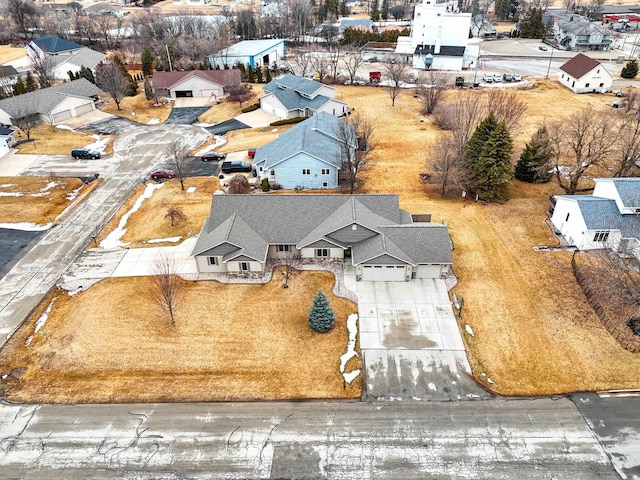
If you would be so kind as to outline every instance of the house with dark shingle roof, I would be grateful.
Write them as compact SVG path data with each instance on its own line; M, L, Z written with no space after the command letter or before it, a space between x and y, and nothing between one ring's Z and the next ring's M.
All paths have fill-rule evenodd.
M338 176L346 150L345 140L353 139L354 145L349 145L352 159L355 150L356 136L352 125L325 112L320 112L279 135L277 139L257 149L254 159L254 165L259 179L268 178L270 185L277 184L286 189L301 187L308 189L331 189L338 188ZM341 129L347 129L343 135Z
M0 124L8 126L15 125L16 121L23 118L34 117L43 122L59 123L67 119L94 110L98 94L102 91L96 86L84 78L73 81L0 100Z
M447 273L452 262L452 246L446 225L414 221L412 215L400 209L398 195L335 195L296 194L292 195L213 195L210 215L203 227L192 252L200 273L264 273L268 260L296 257L311 260L339 259L356 267L356 279L372 281L407 281L413 278L440 278Z
M196 97L219 98L225 95L225 88L241 84L241 75L239 70L235 69L227 69L225 70L204 70L182 71L165 72L159 71L154 73L151 81L159 95L173 98Z
M609 30L586 19L582 18L576 19L571 16L572 20L565 22L554 24L554 36L557 43L562 46L574 51L607 51L611 48L612 41L609 36Z
M640 260L640 178L598 178L592 195L554 195L555 204L551 220L557 231L565 238L568 243L582 250L610 248L621 253L634 256Z
M55 79L62 80L69 80L68 72L70 71L77 74L83 66L90 69L95 73L95 69L97 65L105 60L106 56L105 54L72 42L53 36L45 36L30 42L26 47L27 53L31 59L41 59L41 61L46 61L51 70Z
M34 54L44 57L46 55L69 55L83 48L82 45L54 36L44 36L30 42L27 46L27 53L31 56Z
M606 93L611 91L613 77L600 62L581 53L579 53L561 66L558 76L560 83L576 93Z
M324 111L338 117L347 115L348 111L346 103L335 99L335 88L318 82L291 74L286 74L282 77L273 80L264 86L264 94L260 99L260 107L264 110L277 116L282 119L286 119L298 117L310 117Z

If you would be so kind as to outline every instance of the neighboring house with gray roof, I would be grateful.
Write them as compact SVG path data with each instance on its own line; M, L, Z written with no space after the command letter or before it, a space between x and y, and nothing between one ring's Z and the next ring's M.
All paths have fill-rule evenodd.
M257 149L254 159L255 168L259 179L267 178L272 186L276 183L286 189L293 189L297 187L320 189L338 189L338 176L343 160L345 149L344 139L355 138L355 134L349 135L340 135L341 128L349 128L353 131L353 126L338 118L325 112L320 113L296 125L292 128L280 134L277 139ZM354 158L355 145L352 145L350 158Z
M96 86L84 78L73 81L0 100L0 124L7 126L15 126L15 122L23 118L33 117L43 122L50 123L58 123L75 116L94 110L98 94L102 91Z
M204 224L192 253L200 273L264 273L268 260L295 257L308 260L340 259L356 267L356 279L370 281L407 281L413 278L440 278L447 273L452 262L451 250L452 246L446 225L433 223L415 222L410 214L400 209L398 195L217 195L213 196L210 218Z
M125 15L124 11L121 7L108 3L104 2L100 2L83 8L82 11L83 14L89 16L98 16L107 15L117 17L121 17Z
M554 27L554 36L557 43L571 51L609 51L612 41L609 35L609 30L586 19L578 19L567 22L556 24Z
M310 117L324 111L338 117L348 114L347 103L335 99L335 88L318 82L291 74L286 74L282 77L273 80L264 86L264 94L260 99L260 106L263 110L276 115L283 120L297 117Z
M97 66L107 58L105 54L91 49L87 47L84 47L70 55L60 55L52 57L54 79L63 80L69 80L68 72L70 71L76 74L80 71L83 66L90 69L94 73Z
M567 241L570 245L574 245L581 250L611 248L620 253L634 256L640 260L640 178L600 178L595 180L596 184L592 195L554 195L555 204L551 220L556 229Z

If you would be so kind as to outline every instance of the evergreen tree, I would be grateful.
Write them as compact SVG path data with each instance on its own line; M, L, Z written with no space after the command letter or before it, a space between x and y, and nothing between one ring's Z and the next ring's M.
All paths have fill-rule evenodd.
M144 83L144 89L145 97L148 101L153 99L153 90L148 78L145 78Z
M465 146L462 164L465 179L473 186L477 185L478 174L477 167L477 163L485 144L488 140L493 132L496 128L498 123L495 116L491 113L480 123Z
M379 0L372 0L370 8L370 17L372 21L377 21L380 19L379 4Z
M638 63L636 59L632 57L626 64L623 68L621 72L621 77L627 79L635 78L638 73Z
M255 72L255 79L257 83L262 83L263 81L263 73L261 67L257 66L256 65Z
M24 91L23 93L27 92L31 92L37 90L38 86L35 77L30 73L28 73L24 78Z
M125 67L123 62L119 55L114 55L112 62L120 71L123 75L126 81L128 82L129 88L127 89L126 96L135 96L137 92L138 87L136 82L132 76L128 72Z
M72 81L76 79L75 74L75 73L70 70L67 72L67 76L68 74L70 80Z
M153 64L155 60L155 55L152 49L147 46L143 51L141 55L141 59L142 71L143 75L146 77L153 75Z
M272 77L271 72L268 65L265 65L264 68L264 79L265 83L268 83L272 81Z
M17 83L13 85L13 94L14 96L19 95L26 93L26 88L24 82L20 81L17 82Z
M515 168L515 178L530 183L544 183L549 181L553 175L550 173L551 167L552 149L547 129L543 126L537 131L526 145L524 150Z
M247 66L248 76L248 82L251 83L255 83L254 69L249 65Z
M479 198L488 201L503 202L508 200L508 188L509 184L513 178L514 172L513 166L511 162L511 156L513 149L513 144L507 128L506 123L503 121L497 125L484 145L482 152L476 164L477 175L475 184Z
M388 0L383 0L380 14L381 12L382 19L387 20L388 18L389 4Z
M327 332L333 328L335 321L335 315L329 303L327 296L320 290L315 296L308 317L311 328L317 332L322 333Z
M543 13L542 8L530 8L527 13L520 23L520 27L519 34L521 38L543 38L546 32L546 29L542 19L543 17Z
M78 78L85 78L92 83L95 84L95 78L93 73L91 69L87 67L84 66L83 65L78 73Z

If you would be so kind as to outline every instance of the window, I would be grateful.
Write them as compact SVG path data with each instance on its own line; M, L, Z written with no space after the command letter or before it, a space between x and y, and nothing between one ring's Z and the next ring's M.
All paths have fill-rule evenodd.
M604 87L604 83L600 83L599 87L600 85L600 87Z
M270 170L270 175L273 176L275 176L275 170L273 169Z
M248 262L239 262L240 270L243 271L250 271L250 263Z
M329 175L330 173L330 169L322 169L321 171L322 175Z
M328 182L323 182L322 185L323 188L328 188Z
M310 169L308 169L304 168L306 169L302 169L302 175L310 175Z
M588 83L587 83L585 84L585 88L587 88L591 85Z
M594 242L606 242L610 233L607 231L596 231L594 238Z
M318 257L329 257L329 249L323 248L319 248L321 249L315 249L315 256Z
M567 213L565 220L566 221L568 221L570 216L570 213Z
M279 252L290 252L291 250L291 245L276 245L276 251Z
M596 73L598 73L599 75L600 71L599 68ZM597 40L597 37L596 38Z
M216 257L207 257L207 264L210 265L218 265L218 258Z

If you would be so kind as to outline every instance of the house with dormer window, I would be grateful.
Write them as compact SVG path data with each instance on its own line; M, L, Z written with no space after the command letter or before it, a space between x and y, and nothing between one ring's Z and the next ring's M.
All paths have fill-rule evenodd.
M321 112L325 112L337 117L348 115L347 103L335 99L336 90L332 87L313 80L308 79L291 74L286 74L282 77L273 80L264 86L264 94L260 99L260 107L264 110L277 116L282 119L288 119L298 117L310 117Z
M640 178L598 178L592 195L558 195L551 197L554 203L551 221L556 229L566 240L570 244L582 250L610 248L623 255L634 256L640 260Z

